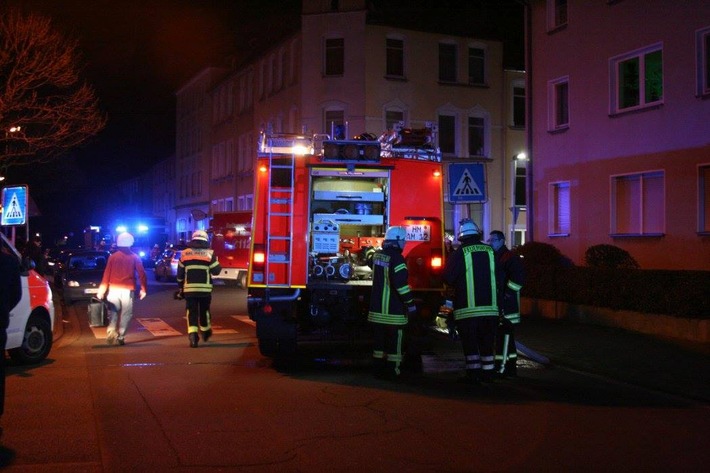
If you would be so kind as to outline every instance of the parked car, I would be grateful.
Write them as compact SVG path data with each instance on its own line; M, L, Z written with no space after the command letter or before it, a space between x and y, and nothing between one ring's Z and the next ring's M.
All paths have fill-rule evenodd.
M176 280L177 274L178 263L180 259L182 250L180 249L166 249L161 255L157 261L154 268L155 278L158 281Z
M19 303L11 310L7 330L7 341L6 348L11 358L15 361L22 364L37 364L46 358L51 350L53 341L54 314L55 314L51 288L47 280L27 265L23 263L21 277L22 297ZM19 264L22 258L17 250L1 231L0 233L0 251L5 251L17 258ZM3 352L0 356L5 356Z
M55 285L61 292L65 303L70 304L78 300L88 300L96 295L110 254L108 251L80 250L81 251L71 252L66 254L59 270L59 277L55 277Z

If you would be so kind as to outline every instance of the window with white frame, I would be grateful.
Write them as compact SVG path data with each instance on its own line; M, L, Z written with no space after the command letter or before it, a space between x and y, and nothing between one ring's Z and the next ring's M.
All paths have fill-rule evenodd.
M616 235L642 235L655 236L663 234L665 229L665 178L664 171L650 171L641 173L611 176L611 234Z
M553 131L569 128L569 77L565 76L548 82L548 130Z
M439 43L439 82L446 82L455 83L457 79L457 48L456 44L446 43Z
M702 233L710 233L710 164L706 164L698 167L698 231Z
M550 31L560 28L568 23L568 0L547 0L547 30Z
M610 63L610 110L612 114L657 105L663 101L663 73L662 44L658 43L648 47L611 58Z
M512 85L512 126L521 128L525 127L526 111L525 88L524 80L515 80Z
M468 84L482 85L486 83L486 70L485 66L486 62L486 49L482 46L469 46L468 51Z
M697 72L697 94L700 96L710 94L710 26L697 31L696 36Z
M345 129L344 110L326 110L324 113L324 127L325 133L329 134L334 139L345 139Z
M385 125L387 130L391 130L395 128L395 126L400 122L404 122L404 112L399 110L385 110Z
M404 77L404 40L397 38L386 38L386 76L393 77Z
M570 185L569 181L563 181L559 182L552 182L549 186L549 226L548 231L549 235L568 236L571 230L570 225L571 217L570 194Z
M451 115L440 114L438 117L438 130L439 146L442 154L451 155L456 155L456 121L455 116Z
M516 207L526 207L527 199L527 159L515 159L514 162L515 169L514 184L514 190L513 202Z
M480 116L468 116L468 152L469 156L474 156L478 157L485 156L485 151L486 121L484 117Z
M324 68L324 76L342 76L344 72L344 38L326 38L325 41Z

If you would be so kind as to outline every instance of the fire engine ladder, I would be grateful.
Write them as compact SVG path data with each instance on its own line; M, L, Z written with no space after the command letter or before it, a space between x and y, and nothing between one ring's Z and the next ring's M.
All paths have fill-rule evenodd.
M294 213L295 163L295 155L272 153L270 157L270 177L268 183L268 193L269 199L267 217L267 255L265 269L266 279L265 283L267 287L291 287L291 258L293 246ZM273 269L276 276L273 281L269 281L272 270L271 265L282 267Z

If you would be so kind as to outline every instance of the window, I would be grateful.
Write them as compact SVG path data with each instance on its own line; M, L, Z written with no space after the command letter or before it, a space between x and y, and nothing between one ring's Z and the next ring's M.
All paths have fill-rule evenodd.
M710 26L696 32L697 69L697 95L706 95L710 94Z
M521 207L525 207L527 200L527 182L526 180L527 168L525 160L515 159L515 168L514 197L513 201L515 206Z
M710 164L699 166L698 179L698 231L704 233L710 232Z
M636 174L611 176L611 233L617 235L647 235L656 236L664 233L665 212L664 197L664 171L653 171Z
M568 4L567 0L547 0L547 27L548 31L554 30L566 25L568 21Z
M662 51L660 43L650 47L612 58L610 62L610 77L611 87L610 108L611 114L658 104L663 100L663 76Z
M525 97L525 87L521 84L513 84L512 113L512 123L513 127L518 127L522 128L525 127L526 110L525 109L526 104Z
M456 82L457 76L456 63L457 49L455 44L439 43L439 81L444 82Z
M404 43L402 39L386 38L386 76L403 77L404 75Z
M345 139L346 137L345 129L344 110L330 110L324 112L324 127L325 133L329 134L334 139Z
M485 156L485 119L482 117L468 117L468 140L469 156Z
M324 72L326 76L342 76L344 72L344 38L330 38L325 40L325 65Z
M400 122L404 122L404 112L397 110L386 110L385 113L386 130L390 130L394 129L396 124Z
M485 84L485 49L478 47L469 47L468 52L468 83L480 85Z
M438 123L439 135L439 146L442 153L443 154L455 155L456 151L455 121L455 117L451 115L439 115Z
M564 77L548 82L548 130L552 131L557 130L569 128L569 81L568 77Z
M570 234L570 184L567 180L566 182L556 182L550 183L549 202L549 227L548 231L549 235L557 235L561 236Z

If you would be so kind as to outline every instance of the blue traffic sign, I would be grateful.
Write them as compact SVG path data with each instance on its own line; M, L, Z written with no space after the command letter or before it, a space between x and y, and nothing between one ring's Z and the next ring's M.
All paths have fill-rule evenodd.
M449 191L448 200L452 203L469 203L484 202L487 200L485 184L485 169L483 163L449 163L448 167Z
M15 186L11 187L6 187L2 189L2 214L0 222L3 225L23 225L27 223L28 193L27 186Z

